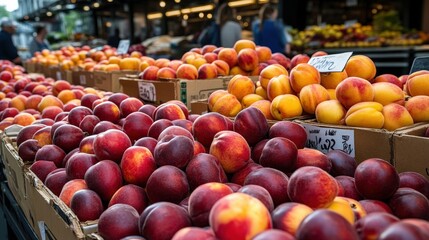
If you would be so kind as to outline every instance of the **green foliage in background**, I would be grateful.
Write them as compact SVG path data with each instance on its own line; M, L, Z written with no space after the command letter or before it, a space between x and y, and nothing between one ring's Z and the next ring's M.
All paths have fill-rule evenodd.
M398 13L396 10L391 10L387 11L382 11L377 14L373 17L373 24L374 30L376 33L380 33L386 31L396 31L401 32L404 30Z
M72 35L76 25L76 22L80 17L78 13L74 11L72 11L67 14L66 14L64 18L65 34L71 38Z

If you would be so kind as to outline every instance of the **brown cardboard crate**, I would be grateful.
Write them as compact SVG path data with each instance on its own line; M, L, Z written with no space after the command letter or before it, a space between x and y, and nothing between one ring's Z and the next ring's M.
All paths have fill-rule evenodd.
M79 70L73 70L72 73L72 83L75 85L79 85L87 87L94 87L94 85L93 72L89 71Z
M24 163L18 154L15 141L18 130L23 127L17 125L13 125L7 128L6 128L1 137L1 149L2 158L5 168L5 172L9 187L11 191L19 205L23 210L25 215L27 207L24 203L26 197L26 193L24 177Z
M192 114L203 114L209 112L208 105L208 104L207 100L201 100L199 101L191 102L191 107L190 109Z
M402 172L411 171L417 172L423 175L429 180L429 148L426 146L429 146L429 138L424 137L424 133L429 126L429 124L424 124L400 131L395 132L392 143L393 145L393 164L398 172Z
M25 61L23 64L24 67L28 74L29 73L36 73L36 63L29 61Z
M59 79L65 80L70 83L73 84L73 74L71 70L60 70L60 76L56 76L60 78Z
M44 74L43 70L44 68L44 66L40 63L36 63L35 66L35 72L38 73Z
M391 143L394 132L383 129L377 129L354 127L339 125L334 125L318 123L313 120L307 121L301 121L297 120L296 122L300 123L306 129L308 136L307 147L317 149L325 153L334 149L339 149L344 151L355 157L356 162L359 163L369 158L380 158L392 163L392 148Z
M122 86L124 94L125 93L132 97L140 98L146 103L153 103L158 105L171 100L179 100L186 104L189 110L191 108L191 103L199 100L208 99L211 93L220 89L226 89L229 81L230 77L200 80L173 79L152 81L153 80L146 80L127 78L121 78L120 83Z
M97 231L97 221L80 222L77 217L65 203L63 202L48 189L46 187L31 171L25 171L24 177L27 190L27 199L26 201L29 206L31 215L29 221L33 226L37 235L41 239L86 239L86 235Z
M125 77L129 75L136 75L139 73L136 71L114 71L110 72L102 71L94 71L93 75L94 81L94 87L101 90L115 92L122 92L122 88L119 79Z

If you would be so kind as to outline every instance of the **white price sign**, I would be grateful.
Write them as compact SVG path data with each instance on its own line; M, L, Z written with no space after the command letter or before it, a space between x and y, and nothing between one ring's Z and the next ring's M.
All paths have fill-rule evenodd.
M128 40L120 40L117 50L117 54L123 54L127 53L130 45L130 41Z
M153 102L156 101L156 90L154 84L146 82L139 81L138 83L139 93L140 98L144 100Z
M86 85L86 76L84 75L80 75L80 84L82 85Z
M331 54L329 55L312 57L309 61L308 64L309 64L315 67L318 71L322 73L335 72L341 72L343 71L345 67L347 62L353 53L354 52L344 52L346 53L335 54Z
M355 157L354 131L350 130L334 128L330 128L314 126L307 124L302 124L306 130L308 138L307 139L306 147L319 150L324 153L326 153L334 149L341 150L349 154L353 157Z

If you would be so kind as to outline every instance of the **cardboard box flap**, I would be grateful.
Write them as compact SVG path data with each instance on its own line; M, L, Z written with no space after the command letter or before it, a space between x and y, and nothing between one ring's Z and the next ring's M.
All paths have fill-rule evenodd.
M15 124L14 124L10 126L9 125L6 129L5 127L4 133L9 137L13 136L17 136L19 132L23 127L23 126Z

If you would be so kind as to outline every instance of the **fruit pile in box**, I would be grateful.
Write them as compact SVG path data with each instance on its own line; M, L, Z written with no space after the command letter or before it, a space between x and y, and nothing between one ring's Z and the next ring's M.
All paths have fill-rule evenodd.
M256 84L247 76L235 75L229 82L226 90L217 90L208 97L208 107L210 111L218 112L226 116L233 117L243 109L251 106L260 109L268 119L282 120L307 115L314 116L318 122L327 124L384 129L391 131L420 122L429 122L429 71L425 70L418 71L408 75L397 76L389 74L376 75L376 68L374 63L369 57L362 55L354 55L347 62L343 72L321 73L313 66L309 64L310 56L301 54L293 57L289 71L278 64L269 65L262 69ZM319 51L312 56L318 56L327 54Z
M158 106L148 105L123 93L108 93L71 85L65 81L52 82L43 78L33 79L22 74L20 79L3 79L0 119L2 128L12 124L24 125L17 137L18 152L22 160L30 164L29 170L39 177L53 193L66 203L82 222L98 219L98 234L105 239L210 239L397 239L429 239L429 181L422 175L412 172L397 173L390 163L381 159L367 159L358 165L350 155L338 150L325 153L304 147L307 137L305 129L296 122L279 121L270 126L264 113L253 106L240 110L233 119L212 111L202 115L191 114L182 102L173 100Z

